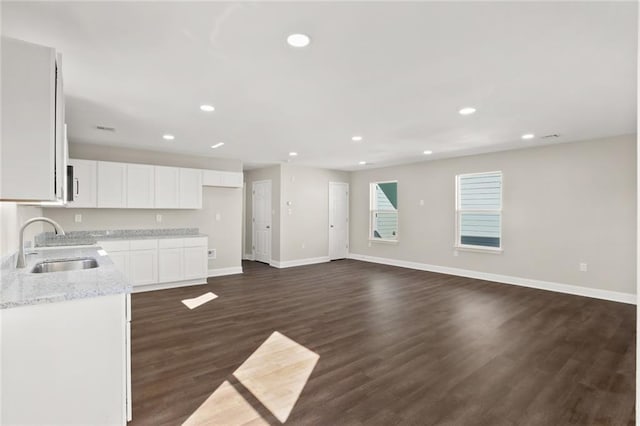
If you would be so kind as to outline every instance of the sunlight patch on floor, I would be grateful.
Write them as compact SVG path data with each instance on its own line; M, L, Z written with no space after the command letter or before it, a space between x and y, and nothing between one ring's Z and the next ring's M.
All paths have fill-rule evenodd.
M207 425L242 425L247 424L259 426L265 425L269 425L251 405L242 396L228 381L224 381L206 400L183 424L184 426Z
M195 425L268 425L269 421L261 416L260 410L268 417L267 409L281 424L286 422L320 357L319 355L278 332L273 332L245 361L233 374L233 378L223 382L207 399L183 424L188 426ZM251 398L249 392L255 399Z
M217 298L218 296L211 292L209 292L194 298L182 300L182 303L190 309L194 309L208 302Z
M243 386L247 389L279 420L283 423L287 420L320 356L278 332L274 332L237 370L233 374Z

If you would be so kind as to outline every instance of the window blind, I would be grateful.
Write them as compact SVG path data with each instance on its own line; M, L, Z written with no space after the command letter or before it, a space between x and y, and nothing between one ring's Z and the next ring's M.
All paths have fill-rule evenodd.
M502 192L502 172L488 173L465 175L460 175L458 179L458 208L459 244L463 245L500 248L501 226Z

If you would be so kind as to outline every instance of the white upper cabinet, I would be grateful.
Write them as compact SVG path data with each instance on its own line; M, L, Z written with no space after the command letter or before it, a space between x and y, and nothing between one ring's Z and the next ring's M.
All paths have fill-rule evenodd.
M97 185L97 206L100 208L125 208L127 205L127 164L121 163L103 162L98 162Z
M209 170L202 170L202 182L203 186L227 187L231 187L238 188L243 186L243 172L232 172Z
M155 192L155 166L138 164L127 164L127 187L126 189L127 199L126 208L154 208Z
M66 207L81 208L88 208L97 207L97 162L89 160L69 160L69 165L73 166L73 182L71 187L73 194L73 201L68 202Z
M22 201L64 201L66 174L66 141L64 127L64 102L60 61L54 49L2 36L1 63L1 115L2 119L0 173L0 199Z
M171 209L180 207L179 186L179 168L171 167L155 166L155 208Z
M179 207L187 209L202 209L202 175L201 170L195 169L189 169L181 168L179 175Z
M201 209L203 202L203 186L211 186L239 188L243 186L243 173L138 164L70 159L68 163L74 167L74 177L73 184L68 186L73 189L74 201L67 203L68 208L126 208L149 209Z

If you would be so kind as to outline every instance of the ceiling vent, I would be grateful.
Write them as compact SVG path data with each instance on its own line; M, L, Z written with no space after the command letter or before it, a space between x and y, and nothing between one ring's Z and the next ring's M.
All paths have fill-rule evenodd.
M97 125L96 128L99 130L111 132L115 132L116 129L113 127L105 126L101 125Z
M541 139L551 139L558 138L561 136L558 134L550 134L548 135L542 136Z

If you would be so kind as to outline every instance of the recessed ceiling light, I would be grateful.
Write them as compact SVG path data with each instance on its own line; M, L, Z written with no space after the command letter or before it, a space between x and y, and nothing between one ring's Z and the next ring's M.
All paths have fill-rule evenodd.
M163 139L168 140L174 140L175 138L175 136L170 134L165 134L161 137L163 137Z
M476 112L476 109L472 107L465 107L459 110L459 114L464 115L470 115Z
M295 33L297 34L292 34L287 37L287 43L292 46L295 47L306 47L310 42L310 38L307 34Z
M352 137L352 141L362 141L363 139L363 137L358 135Z
M430 150L426 150L422 153L426 155L430 155L434 152Z
M289 156L292 156L293 157L298 155L298 153L296 152L289 152Z
M524 140L527 140L532 139L536 136L534 134L528 133L529 134L524 134L520 137Z
M224 145L224 143L223 142L219 142L219 143L212 145L211 148L215 149L220 147Z
M204 104L200 106L200 109L205 112L213 112L215 109L215 107L211 105L205 104Z
M365 165L368 163L365 161L359 161L359 165Z

